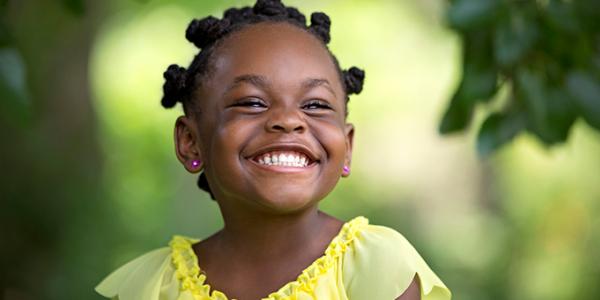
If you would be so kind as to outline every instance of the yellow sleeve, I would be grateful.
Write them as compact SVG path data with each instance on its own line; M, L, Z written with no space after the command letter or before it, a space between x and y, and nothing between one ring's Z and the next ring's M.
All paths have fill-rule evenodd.
M96 286L95 290L104 297L121 300L158 300L163 297L160 297L163 280L171 265L170 253L170 248L164 247L147 253L127 263L106 277L101 283Z
M369 225L360 232L345 253L342 270L343 281L345 286L348 299L356 300L379 299L397 299L407 288L416 274L418 275L420 280L421 300L451 300L451 292L430 268L410 243L398 232L388 227Z

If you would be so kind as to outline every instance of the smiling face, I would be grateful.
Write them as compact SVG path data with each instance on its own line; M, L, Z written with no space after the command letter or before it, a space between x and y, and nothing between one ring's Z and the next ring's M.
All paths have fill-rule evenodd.
M313 206L333 189L342 174L342 168L350 163L352 145L353 127L345 122L345 94L332 58L322 43L309 33L286 23L261 23L250 26L232 34L216 50L210 75L202 81L201 87L194 93L194 100L200 112L197 117L179 117L176 126L177 154L188 170L195 171L189 164L190 159L201 158L211 188L222 209L236 208L240 205L270 213L289 213Z

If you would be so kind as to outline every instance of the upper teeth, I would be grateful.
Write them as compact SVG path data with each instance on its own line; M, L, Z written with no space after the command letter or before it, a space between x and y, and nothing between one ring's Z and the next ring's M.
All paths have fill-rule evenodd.
M260 155L257 160L260 164L264 165L281 166L304 167L308 166L309 160L307 156L301 153L295 152L271 152Z

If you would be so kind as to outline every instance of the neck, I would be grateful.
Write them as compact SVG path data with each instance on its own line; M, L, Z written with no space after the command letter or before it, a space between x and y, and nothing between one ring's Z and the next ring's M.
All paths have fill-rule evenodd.
M220 234L220 244L223 251L232 251L254 260L271 259L275 257L283 257L291 255L296 255L298 251L310 249L323 249L323 243L328 243L339 229L341 222L319 211L316 206L291 214L276 215L270 214L242 212L230 213L222 208L225 225Z

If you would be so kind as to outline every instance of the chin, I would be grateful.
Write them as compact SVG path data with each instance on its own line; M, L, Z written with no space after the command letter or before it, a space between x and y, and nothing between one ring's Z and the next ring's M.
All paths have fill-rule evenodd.
M286 214L298 212L304 210L317 204L325 195L321 197L309 192L304 188L300 191L293 189L295 188L285 187L275 190L271 190L268 195L259 195L255 199L255 203L267 211L276 214Z

